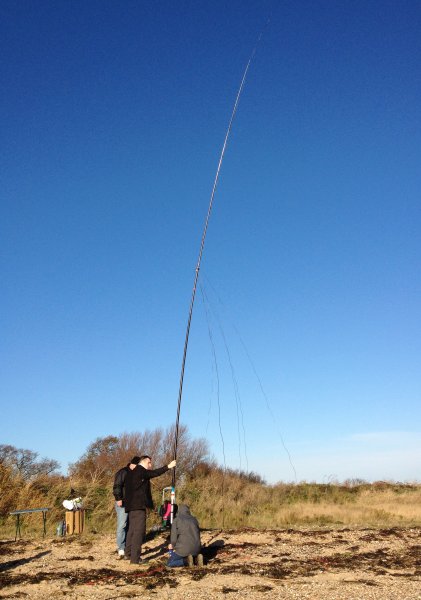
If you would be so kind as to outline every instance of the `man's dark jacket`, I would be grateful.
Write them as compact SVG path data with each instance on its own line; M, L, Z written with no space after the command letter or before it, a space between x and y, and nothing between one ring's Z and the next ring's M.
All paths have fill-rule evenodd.
M125 482L126 476L129 471L128 465L120 469L115 475L114 483L113 488L113 494L116 501L123 500L123 504L124 506L125 490Z
M169 470L167 465L160 468L151 470L145 469L142 465L138 464L133 470L128 469L125 479L125 499L124 503L126 512L149 508L154 508L151 491L150 479L157 477Z

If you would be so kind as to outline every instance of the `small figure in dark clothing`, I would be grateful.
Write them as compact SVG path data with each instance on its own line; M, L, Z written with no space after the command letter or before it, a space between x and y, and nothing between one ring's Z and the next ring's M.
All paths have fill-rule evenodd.
M168 567L187 566L193 566L195 557L197 557L197 565L203 567L203 556L200 552L201 550L200 529L197 519L191 514L188 506L184 505L179 505L177 515L172 524L169 549L170 555L167 565Z
M177 461L173 460L167 465L157 469L152 470L152 462L149 456L145 455L140 457L139 464L132 469L128 470L125 480L125 510L129 515L129 524L125 549L125 556L133 564L140 564L141 547L146 533L146 509L153 509L153 503L150 484L150 479L160 476L169 470L175 467Z

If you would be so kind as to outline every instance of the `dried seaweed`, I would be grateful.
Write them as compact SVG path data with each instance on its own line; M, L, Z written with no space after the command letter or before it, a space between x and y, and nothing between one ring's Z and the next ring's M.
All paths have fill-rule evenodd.
M114 584L118 583L142 585L148 589L152 589L166 585L174 587L178 584L171 575L168 574L164 568L152 569L145 571L122 572L111 569L102 568L104 569L82 570L77 570L69 574L69 572L40 572L36 574L0 574L0 587L5 587L14 585L31 584L37 584L44 581L64 580L72 587L78 585Z

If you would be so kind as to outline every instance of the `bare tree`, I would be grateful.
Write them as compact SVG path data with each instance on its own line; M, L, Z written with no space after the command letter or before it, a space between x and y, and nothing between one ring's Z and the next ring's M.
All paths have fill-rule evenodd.
M32 451L27 449L17 448L13 446L1 444L0 447L0 464L10 467L15 475L18 475L26 481L31 481L42 475L47 475L55 473L61 466L56 460L45 458L38 460L38 453Z
M197 465L207 459L209 454L208 442L203 438L191 440L186 425L180 425L179 430L177 454L177 473L180 475L190 473L194 470ZM175 427L173 426L166 431L162 447L166 449L165 454L166 458L171 459L174 445Z
M87 450L77 462L69 466L69 472L71 477L78 477L86 481L96 481L107 480L111 477L115 470L115 459L118 447L118 437L110 435L102 438L98 438L88 446Z
M78 477L86 481L109 481L118 469L128 463L133 456L147 454L153 458L154 468L169 463L172 459L174 440L174 426L165 431L160 428L152 431L123 433L118 437L114 436L108 436L96 439L88 448L82 457L75 463L70 466L69 470L72 477ZM208 446L206 440L202 439L191 440L186 426L180 426L179 433L177 464L177 471L178 475L190 472L200 463L208 458Z

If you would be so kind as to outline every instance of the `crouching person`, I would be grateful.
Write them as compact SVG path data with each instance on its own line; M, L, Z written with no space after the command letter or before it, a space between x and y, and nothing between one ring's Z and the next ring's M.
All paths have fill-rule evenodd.
M177 515L172 524L169 549L170 556L167 565L168 567L193 566L195 557L198 566L203 566L203 555L199 552L201 551L200 530L197 519L191 515L188 505L179 505Z

